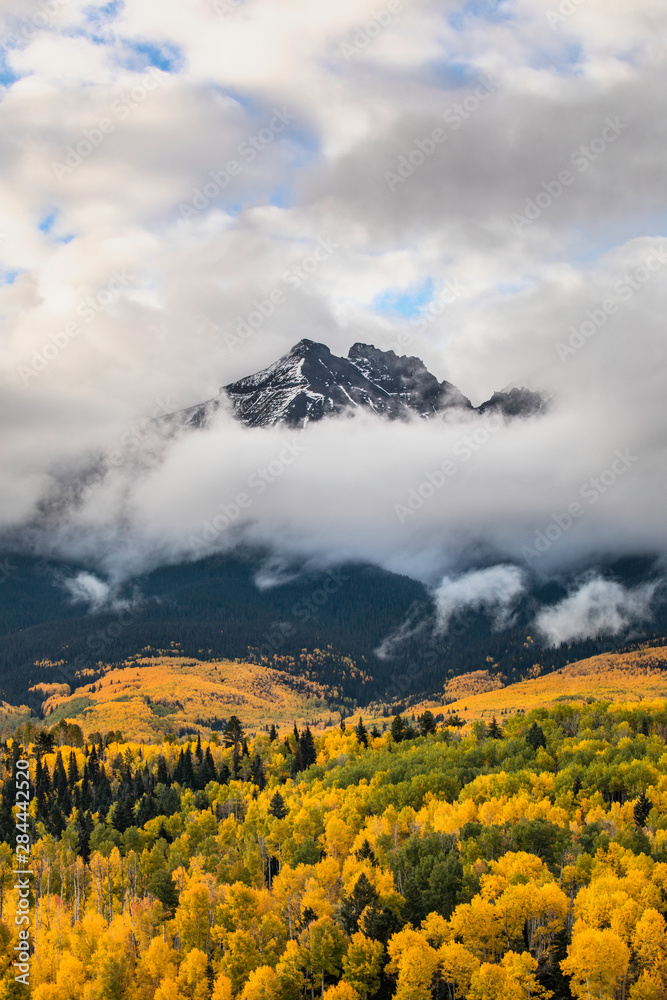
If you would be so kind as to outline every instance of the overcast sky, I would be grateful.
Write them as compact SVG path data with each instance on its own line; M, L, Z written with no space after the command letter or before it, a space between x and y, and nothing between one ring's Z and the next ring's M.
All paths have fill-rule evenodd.
M371 420L336 421L307 430L298 452L262 490L248 482L254 471L280 459L293 434L241 429L224 416L211 430L160 453L148 474L119 468L57 535L66 550L105 550L110 575L163 558L191 558L208 523L244 493L251 503L201 549L203 554L242 537L313 559L364 558L433 582L476 551L536 567L592 562L601 554L665 550L665 317L667 268L665 120L667 9L661 0L529 0L476 2L257 0L2 1L0 259L2 478L0 524L22 526L57 477L99 452L114 453L144 418L211 398L221 385L268 365L304 336L345 355L355 340L419 356L438 377L455 383L476 404L511 383L554 393L548 416L489 430L481 444L463 445L468 425L380 425ZM420 507L407 501L448 458L456 470ZM243 322L278 291L281 303L249 333ZM533 558L527 552L553 522L551 544ZM582 507L569 528L561 516L574 502ZM117 545L119 523L130 544Z

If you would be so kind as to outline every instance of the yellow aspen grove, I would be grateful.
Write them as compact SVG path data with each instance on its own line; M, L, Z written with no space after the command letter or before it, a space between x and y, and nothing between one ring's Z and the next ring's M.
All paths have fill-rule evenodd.
M361 932L356 932L352 937L342 961L344 980L349 983L360 997L365 1000L375 995L380 985L380 976L384 950L382 944L369 938Z
M240 995L241 1000L277 1000L280 995L280 983L276 972L270 966L261 966L251 972L245 985Z
M77 749L73 759L63 739L40 759L40 804L31 803L36 838L31 846L33 934L30 995L40 1000L453 1000L547 1000L563 973L573 1000L663 1000L667 995L666 834L661 816L667 805L667 702L648 705L578 704L505 717L496 737L427 719L426 735L407 717L390 733L358 740L357 729L321 731L314 724L302 746L305 723L281 735L241 728L236 744L176 737L153 745L100 741ZM0 843L0 998L15 998L12 961L20 950L11 845L5 822L5 841ZM557 768L545 772L538 751L544 738ZM319 761L300 771L296 748L309 759ZM5 757L0 788L6 794L9 765ZM46 791L61 804L50 810ZM9 811L0 800L0 824Z
M480 967L480 960L460 943L450 942L442 945L437 952L439 975L445 987L445 994L449 1000L460 1000L467 996L473 976Z
M616 1000L617 992L623 989L626 982L630 957L630 950L622 939L610 929L575 928L572 944L568 947L568 957L561 962L561 969L572 978L571 989L577 1000L586 1000L593 996L605 1000Z

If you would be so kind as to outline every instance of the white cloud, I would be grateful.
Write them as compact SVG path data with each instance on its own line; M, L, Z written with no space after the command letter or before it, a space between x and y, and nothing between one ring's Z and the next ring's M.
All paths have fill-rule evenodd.
M64 580L63 584L71 596L73 603L83 603L88 605L90 612L95 612L104 608L111 601L111 590L110 585L89 572L80 572L77 576Z
M607 467L617 449L632 448L637 464L540 561L545 568L601 553L667 552L664 371L665 269L623 298L616 289L651 254L665 250L663 203L667 156L660 130L666 70L660 47L667 10L658 0L587 0L556 30L549 26L542 2L527 0L481 16L459 3L411 2L375 42L346 62L340 48L377 8L376 4L247 1L222 18L208 0L179 4L129 0L114 10L85 0L63 2L38 30L40 4L6 0L0 18L15 38L7 65L26 76L3 89L0 104L0 282L1 342L0 528L14 528L31 519L40 496L86 457L114 448L126 430L168 398L174 409L214 396L220 386L268 364L305 335L345 354L355 340L383 345L407 333L405 353L419 355L438 376L454 382L477 403L511 381L525 381L556 392L552 413L530 425L511 424L458 469L446 488L401 525L392 508L452 451L465 428L340 421L308 431L308 453L211 546L223 547L237 535L278 549L284 558L364 558L435 583L481 547L485 555L512 562L545 524L580 499L581 485ZM254 468L271 459L280 435L222 423L208 433L174 443L162 465L146 461L143 476L119 467L50 541L64 553L98 553L100 564L116 575L164 559L187 558L190 536L245 487ZM285 286L284 274L329 233L341 247L234 353L224 343L256 301ZM423 331L376 313L371 302L384 289L420 284L431 277L435 296L451 281L462 291ZM130 285L27 383L17 373L79 317L77 310L123 267L133 276ZM383 176L437 127L446 128L448 140L392 193ZM574 182L518 234L510 218L566 168L576 174ZM244 168L186 225L178 209L233 159ZM58 179L52 165L107 117L115 127L70 174ZM609 298L618 308L565 364L555 349ZM570 157L597 137L609 116L629 125L585 170L576 170ZM277 106L297 116L287 129L248 160L238 146L267 126ZM171 50L178 55L158 87L137 99L152 54ZM498 79L498 89L469 116L444 118L475 91L484 73ZM58 219L49 233L42 221L55 210Z
M492 618L496 629L506 628L511 622L513 608L525 589L524 574L517 566L507 565L499 565L471 572L458 577L445 577L436 589L434 595L437 610L436 633L446 634L452 619L459 612L468 609L486 611Z
M604 635L621 635L634 626L647 622L651 619L651 603L659 586L657 582L634 588L627 588L617 582L594 576L556 606L543 608L537 615L536 624L540 632L552 645Z

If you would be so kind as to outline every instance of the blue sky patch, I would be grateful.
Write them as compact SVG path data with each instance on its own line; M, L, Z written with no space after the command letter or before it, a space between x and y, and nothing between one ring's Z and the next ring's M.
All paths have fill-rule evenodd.
M179 47L168 43L136 42L124 40L123 45L125 52L123 63L127 69L139 72L155 67L167 73L177 72L184 66L184 57Z
M50 234L54 223L57 217L58 213L57 209L53 209L39 221L38 228L45 234Z
M449 16L449 23L455 30L460 31L464 30L468 22L473 18L484 20L495 23L512 20L513 15L510 11L508 0L469 0L462 8Z
M15 280L20 274L25 272L19 270L11 271L10 269L6 271L0 271L0 286L11 284L13 284Z
M375 311L382 315L393 317L407 318L419 315L423 309L433 297L433 280L429 277L419 285L414 285L404 289L388 289L380 293L373 299L372 306Z
M0 87L9 87L20 78L20 74L11 69L7 63L7 49L0 49Z

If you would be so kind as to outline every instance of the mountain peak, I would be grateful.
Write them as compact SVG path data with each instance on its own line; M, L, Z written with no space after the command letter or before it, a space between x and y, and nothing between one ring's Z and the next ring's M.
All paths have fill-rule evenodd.
M296 343L284 357L301 356L305 356L313 353L327 355L331 355L330 349L325 345L307 338L303 338L297 343Z
M437 380L419 357L397 355L393 350L385 350L359 342L353 344L345 358L334 355L326 345L303 337L284 355L265 369L222 387L217 398L183 412L178 416L181 424L196 427L205 426L213 412L226 402L231 403L235 417L248 426L273 426L279 424L301 428L328 415L351 414L358 410L370 411L389 419L429 418L449 410L475 411L471 403L452 383ZM538 413L537 400L497 393L489 402L478 409L481 414L488 408L511 416Z

